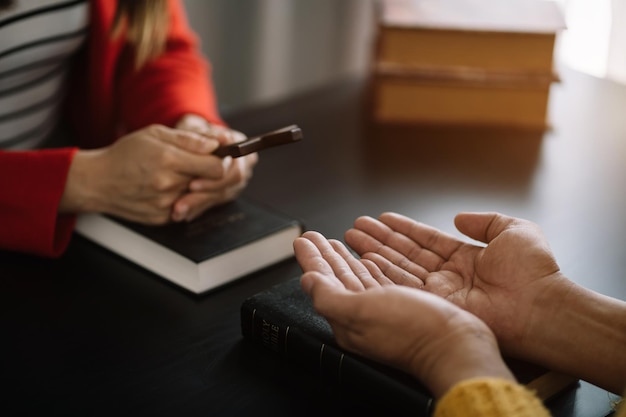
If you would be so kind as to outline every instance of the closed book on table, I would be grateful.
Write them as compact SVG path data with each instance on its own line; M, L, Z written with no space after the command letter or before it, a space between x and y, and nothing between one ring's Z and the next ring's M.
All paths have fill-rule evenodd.
M549 126L547 108L551 83L559 80L554 68L554 53L557 34L566 27L563 14L557 2L546 0L380 0L375 47L373 51L371 94L373 119L377 122L462 125L490 125L536 129L544 129Z
M380 0L376 58L377 62L388 62L428 68L469 68L499 72L512 72L548 74L553 72L553 57L556 35L565 28L565 20L559 5L554 1L538 0Z
M326 320L315 312L310 299L301 289L299 277L294 277L246 299L241 305L241 329L245 340L271 352L294 366L309 371L312 377L318 378L325 383L337 384L338 388L358 395L362 401L384 402L390 413L396 415L429 416L433 409L434 400L428 390L409 374L345 351L337 345L330 326ZM578 380L569 376L547 370L538 366L521 361L506 360L519 382L535 390L541 399L545 400L576 384Z
M234 201L209 209L194 221L175 223L159 226L149 226L123 220L111 216L99 214L85 214L77 217L76 232L125 258L194 293L201 293L220 286L263 268L293 256L293 240L304 231L301 222L274 209L252 201L240 198Z
M547 114L550 90L554 76L534 76L486 73L463 71L446 71L430 72L423 70L400 69L392 65L381 66L373 79L373 86L375 97L372 110L377 121L386 123L407 124L413 123L476 126L486 125L537 130L543 130L550 126Z

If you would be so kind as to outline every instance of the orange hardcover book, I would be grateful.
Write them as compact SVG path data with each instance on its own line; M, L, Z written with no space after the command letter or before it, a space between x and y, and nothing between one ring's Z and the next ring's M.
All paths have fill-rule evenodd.
M383 0L380 5L377 62L390 62L430 68L447 67L470 68L500 72L551 73L553 66L553 55L556 35L566 27L561 8L554 1L534 0Z

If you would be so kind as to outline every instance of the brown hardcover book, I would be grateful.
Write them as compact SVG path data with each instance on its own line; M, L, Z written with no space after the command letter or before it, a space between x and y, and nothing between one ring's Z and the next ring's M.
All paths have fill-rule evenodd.
M557 34L566 27L562 10L554 1L536 0L381 0L377 45L377 62L389 62L430 68L447 67L470 68L500 72L527 72L544 74L552 72L554 47Z

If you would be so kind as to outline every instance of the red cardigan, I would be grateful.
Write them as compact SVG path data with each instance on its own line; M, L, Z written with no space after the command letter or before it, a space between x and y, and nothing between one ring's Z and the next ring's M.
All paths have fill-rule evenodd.
M75 219L74 215L58 215L57 208L64 189L70 164L77 148L93 148L108 145L123 133L118 126L124 126L124 131L131 131L153 123L172 125L184 114L193 113L205 117L209 122L223 124L218 112L208 65L199 52L196 35L190 29L180 0L169 0L170 26L166 50L161 56L145 65L139 72L134 71L132 51L125 47L122 40L111 40L109 34L113 20L116 2L109 0L91 0L90 5L90 19L87 46L77 59L72 75L66 117L78 147L52 150L0 152L0 248L52 257L61 255L71 239Z

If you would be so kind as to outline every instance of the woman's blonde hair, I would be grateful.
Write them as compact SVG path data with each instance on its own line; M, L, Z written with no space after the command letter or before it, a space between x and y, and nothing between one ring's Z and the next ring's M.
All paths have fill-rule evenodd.
M167 0L118 0L112 32L114 38L118 37L125 33L126 39L135 49L135 68L140 68L150 60L162 53L165 48L169 24L169 20Z

